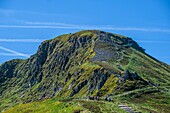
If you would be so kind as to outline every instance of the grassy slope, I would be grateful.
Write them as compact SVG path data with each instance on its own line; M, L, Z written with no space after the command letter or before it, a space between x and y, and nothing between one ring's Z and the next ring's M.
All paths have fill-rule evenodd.
M169 88L170 80L170 67L167 65L153 58L146 54L142 54L142 53L133 49L132 49L128 55L128 53L124 54L124 59L118 63L122 64L121 65L123 69L128 69L133 72L136 71L141 77L147 81L150 81L156 84L159 84L160 86L155 87L151 85L148 87L127 92L123 93L119 95L113 95L113 99L115 99L119 101L119 102L123 102L131 106L139 111L148 113L152 112L153 113L166 113L170 112L170 87Z
M128 105L130 106L136 110L143 113L169 113L170 111L170 91L168 87L164 87L158 86L160 87L150 87L139 89L138 89L124 93L117 95L111 96L113 99L114 100L120 103L125 103L123 104Z
M42 101L29 103L27 104L21 104L14 107L10 109L3 112L4 113L28 113L32 112L37 113L72 113L77 113L81 112L88 113L94 112L92 113L117 113L119 111L120 113L124 113L126 112L118 107L118 103L107 102L103 101L91 101L83 100L59 99L55 98L53 99L49 99Z
M152 91L158 89L154 87L149 87L151 88L140 89L122 94L120 95L116 95L116 97L111 97L113 98L113 102L99 101L95 101L79 100L71 98L65 99L67 98L58 98L48 99L40 101L23 104L18 105L5 111L4 113L28 113L32 112L37 113L42 113L46 112L51 113L75 113L80 111L83 112L87 113L91 112L96 113L126 113L126 112L118 107L119 104L122 104L127 105L139 112L146 113L151 113L149 112L156 113L169 113L170 111L170 100L170 91L164 88L159 87L159 89L162 89L162 92L149 93L149 91Z
M125 67L126 68L131 70L134 71L138 72L138 74L142 77L147 80L149 80L155 83L163 85L168 85L170 80L170 69L169 71L170 67L169 66L158 61L157 61L145 54L143 54L137 51L132 51L134 52L130 55L129 62Z
M146 94L142 95L139 97L134 97L134 98L130 100L130 103L133 107L134 105L136 109L141 109L139 110L144 111L156 113L169 113L170 111L170 94L168 94L165 92L156 92L158 93Z
M13 112L18 110L22 112L28 112L32 110L33 113L34 111L39 112L53 112L58 110L61 111L73 112L79 110L89 111L98 110L102 110L103 108L107 111L113 111L115 112L122 111L117 107L118 103L124 103L134 107L140 111L145 112L162 112L162 111L166 113L170 104L168 100L170 96L168 85L170 84L170 75L169 66L154 59L149 56L138 51L133 48L125 48L117 54L123 54L123 58L120 60L111 59L110 61L104 62L89 62L89 58L91 58L96 54L93 50L95 46L88 47L84 49L80 48L79 53L75 58L74 56L70 58L72 62L77 63L72 66L68 71L70 74L74 74L75 70L79 70L83 69L85 71L81 73L81 76L74 76L66 83L64 83L65 79L64 78L59 81L65 85L62 90L58 94L58 96L63 97L69 96L71 92L68 88L72 80L76 79L76 84L73 84L73 87L77 87L83 80L87 80L92 72L96 69L101 69L103 68L115 71L116 72L123 72L127 69L132 72L136 71L141 77L147 81L150 81L156 84L160 84L159 92L151 92L157 88L151 86L147 88L145 87L142 89L137 89L133 91L125 92L121 95L115 95L115 88L120 84L117 84L118 78L113 73L107 80L103 86L98 92L98 90L94 91L94 95L98 94L102 96L106 96L108 94L112 94L113 98L115 99L115 103L100 102L76 101L77 100L66 102L60 101L56 98L57 99L50 99L42 101L25 104L22 104L8 110L9 111ZM6 95L7 99L3 99L1 107L3 108L9 103L14 104L10 106L12 106L18 103L22 102L22 100L17 100L18 94L14 93L21 88L18 87L12 88L8 94L14 94L14 96ZM65 49L65 47L69 46L70 44L68 41L70 35L63 35L58 38L52 40L48 40L52 43L57 40L61 40L59 44L60 48L58 51ZM43 87L44 84L38 84L32 87L33 94L28 93L29 95L24 96L28 99L31 98L35 98L34 95L40 92L36 91L37 87ZM82 97L87 94L87 85L85 85L78 93L73 96L75 97ZM82 36L91 35L92 32L87 31L85 32L80 32L76 34ZM54 78L48 79L41 80L46 84L50 83L53 80L57 80ZM51 62L45 63L47 68L53 60L50 60L52 58L52 54L46 58ZM82 61L83 57L84 63L79 66L77 61ZM115 64L119 64L123 70L118 69ZM63 45L61 45L65 42L68 42ZM127 87L129 85L127 81ZM69 106L68 103L72 103ZM96 106L94 110L93 106ZM161 106L161 109L158 107ZM133 104L136 103L138 104Z

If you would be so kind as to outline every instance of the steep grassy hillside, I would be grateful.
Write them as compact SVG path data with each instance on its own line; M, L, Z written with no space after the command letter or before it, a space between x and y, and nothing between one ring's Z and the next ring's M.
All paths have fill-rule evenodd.
M140 100L144 101L147 97L151 97L156 94L155 98L159 97L159 94L163 93L165 97L169 98L170 72L170 66L157 60L145 53L144 49L139 46L135 41L128 37L96 30L85 30L87 31L82 31L72 34L67 34L59 36L53 39L42 42L36 53L26 60L21 60L17 59L6 62L0 65L0 110L19 104L42 100L49 98L67 98L65 97L80 98L90 96L109 97L120 100L124 99L132 103ZM41 102L37 102L43 104L36 109L40 109L49 100ZM64 103L57 103L56 106L62 106ZM24 104L31 107L30 110L34 104ZM77 106L79 103L75 102L72 106ZM151 108L157 110L155 105ZM79 106L81 108L85 110L85 107ZM165 109L169 102L166 102ZM161 103L160 99L164 98L157 99ZM150 99L154 102L157 101ZM146 103L150 104L147 100ZM13 109L19 109L18 107ZM136 98L140 99L136 100Z

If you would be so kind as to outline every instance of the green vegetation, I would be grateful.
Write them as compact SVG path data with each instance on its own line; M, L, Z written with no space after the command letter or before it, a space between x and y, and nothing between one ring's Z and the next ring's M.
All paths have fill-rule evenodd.
M168 87L146 87L148 88L144 88L131 91L121 94L111 97L117 101L123 103L132 107L136 110L143 113L151 113L149 112L158 113L169 113L170 111L169 107L170 101L170 91Z
M87 31L82 31L72 34L67 34L59 36L53 39L42 42L36 53L26 60L21 60L17 59L6 62L0 65L0 111L7 109L6 112L76 112L97 112L95 113L104 112L125 112L118 107L119 104L125 104L131 106L141 112L161 112L165 113L169 112L169 106L170 94L169 90L170 80L170 66L157 60L145 53L143 48L142 48L134 41L130 38L119 35L96 30L85 30ZM98 96L103 99L106 97L113 98L115 102L97 101L91 101L79 100L85 96ZM70 99L70 97L80 99Z
M105 84L103 86L98 93L99 96L105 96L109 94L112 94L113 93L115 88L116 88L117 84L116 83L118 82L118 78L116 77L114 76L116 75L111 74L111 75L107 80Z
M119 108L117 104L117 103L108 102L102 101L94 101L88 100L66 99L59 99L53 98L55 99L47 99L43 101L36 102L32 102L27 104L21 104L14 107L10 109L3 112L4 113L31 113L29 112L36 113L71 113L77 113L81 112L88 113L94 112L92 113L117 113L118 110L119 112L120 113L125 113L125 111Z

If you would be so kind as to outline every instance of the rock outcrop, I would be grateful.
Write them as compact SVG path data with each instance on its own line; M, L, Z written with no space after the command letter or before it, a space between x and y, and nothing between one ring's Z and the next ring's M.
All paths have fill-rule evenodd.
M102 95L106 95L117 91L119 92L133 90L138 88L147 87L148 84L144 81L153 81L160 84L167 83L170 77L170 69L168 65L164 64L157 60L156 60L145 53L143 48L142 48L134 41L131 38L115 34L94 30L89 30L85 31L81 31L73 34L67 34L59 36L53 39L42 42L38 49L36 53L29 58L25 60L13 60L3 63L0 67L0 95L1 101L0 103L4 103L6 99L10 100L6 104L8 107L8 103L23 103L37 100L45 98L50 98L56 96L77 96L82 97L85 95L96 95L103 90Z

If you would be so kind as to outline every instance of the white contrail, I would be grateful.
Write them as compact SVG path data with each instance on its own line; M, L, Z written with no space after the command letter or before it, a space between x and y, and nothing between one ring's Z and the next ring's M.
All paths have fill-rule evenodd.
M170 29L154 28L145 28L129 27L117 27L101 26L94 26L78 25L71 25L73 26L69 25L0 25L0 28L43 28L58 29L92 29L107 30L112 30L127 31L138 31L153 32L168 32L169 34L170 30Z
M20 55L12 53L0 53L0 56L20 56ZM32 56L28 54L27 54L25 55Z
M0 49L4 50L11 53L15 54L19 56L22 56L28 58L29 56L29 55L18 52L4 47L0 46Z
M34 43L38 42L42 42L46 39L6 39L2 38L4 39L0 39L0 42L36 42Z

